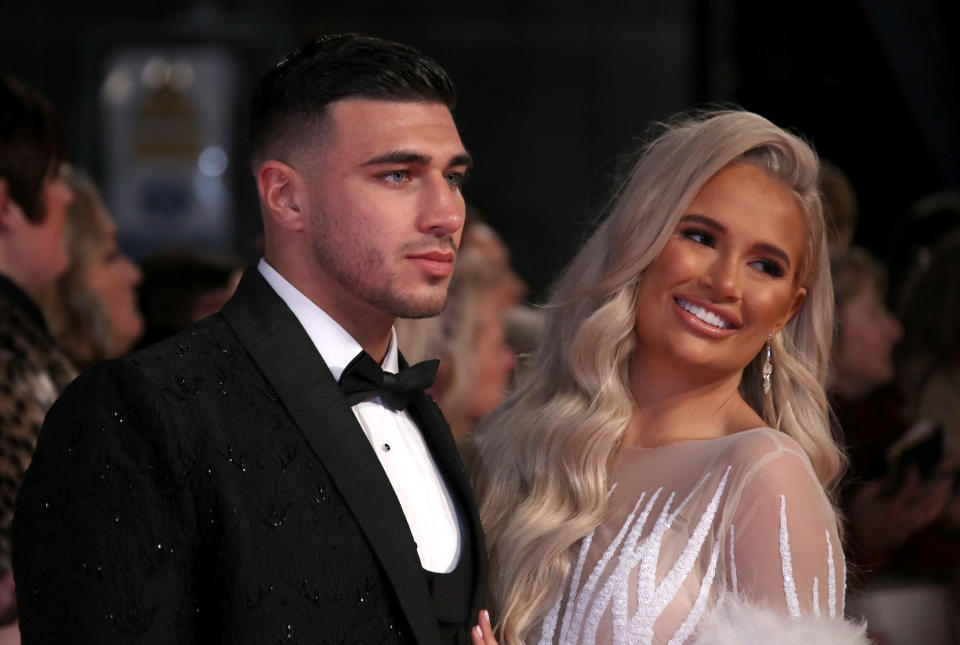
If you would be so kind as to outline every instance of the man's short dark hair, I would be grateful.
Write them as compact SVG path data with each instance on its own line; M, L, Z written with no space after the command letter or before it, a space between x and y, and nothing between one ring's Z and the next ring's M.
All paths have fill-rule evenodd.
M17 203L29 220L39 222L43 220L45 213L42 195L44 181L56 173L62 159L63 151L62 127L57 113L45 97L36 90L7 75L0 74L0 178L6 180L10 197Z
M252 157L256 162L274 153L270 147L302 136L305 128L315 124L326 114L328 104L347 98L362 98L380 100L435 102L443 104L452 110L456 102L455 86L441 66L412 47L399 43L356 34L339 34L319 37L295 50L276 65L260 80L253 92L250 105L250 140Z

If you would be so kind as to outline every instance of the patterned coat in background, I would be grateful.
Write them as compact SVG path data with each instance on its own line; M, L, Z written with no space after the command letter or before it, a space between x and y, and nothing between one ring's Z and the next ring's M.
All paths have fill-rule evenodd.
M45 413L76 373L68 358L57 346L48 332L41 312L25 293L5 277L0 276L0 576L9 571L11 566L11 528L15 499L23 476L31 460Z

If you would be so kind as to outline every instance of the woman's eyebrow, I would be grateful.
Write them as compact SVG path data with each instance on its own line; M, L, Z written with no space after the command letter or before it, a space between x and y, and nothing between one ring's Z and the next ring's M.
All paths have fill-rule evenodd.
M681 223L697 223L701 225L718 231L722 233L727 233L727 228L722 223L708 216L696 214L690 214L682 216ZM784 262L787 269L789 269L791 265L790 257L783 249L771 243L765 242L757 242L754 247L780 259Z
M714 219L704 215L694 214L683 215L680 223L697 223L719 231L719 232L726 233L728 229L722 224Z

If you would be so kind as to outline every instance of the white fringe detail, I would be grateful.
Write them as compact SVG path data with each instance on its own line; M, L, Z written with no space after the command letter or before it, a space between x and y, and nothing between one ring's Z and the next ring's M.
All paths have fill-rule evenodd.
M828 602L830 617L834 618L836 614L837 596L835 566L833 551L833 545L830 536L829 531L825 531L827 549L828 553L827 568L828 566Z
M768 608L749 604L726 592L713 610L706 615L698 628L696 637L688 645L828 645L870 645L865 633L866 625L847 621L806 615L800 618L794 618Z
M786 505L785 496L780 494L780 545L781 563L786 603L791 616L795 618L800 618L799 601L797 595L792 566L792 558L790 549L786 513Z

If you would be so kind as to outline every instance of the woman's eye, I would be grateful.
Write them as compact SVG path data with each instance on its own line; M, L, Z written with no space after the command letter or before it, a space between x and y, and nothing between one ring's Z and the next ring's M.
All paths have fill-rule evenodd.
M715 238L710 234L704 231L695 229L689 229L682 232L683 236L699 244L712 247L715 243Z
M757 260L749 264L760 271L777 278L780 278L784 276L786 272L780 264L774 261L768 260Z

